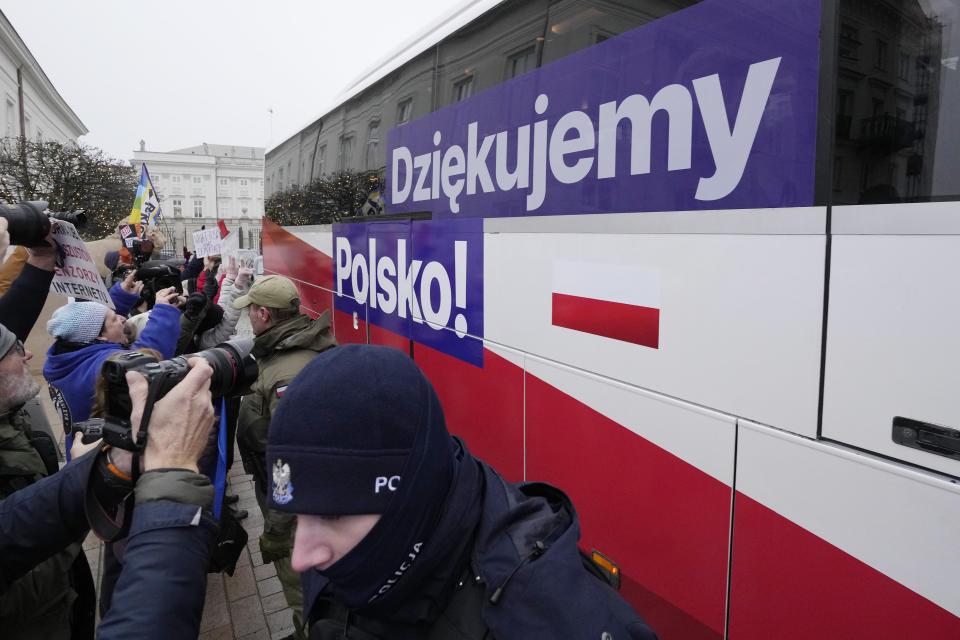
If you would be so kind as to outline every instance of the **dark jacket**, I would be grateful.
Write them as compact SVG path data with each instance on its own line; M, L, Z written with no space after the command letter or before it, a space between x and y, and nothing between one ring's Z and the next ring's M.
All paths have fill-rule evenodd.
M199 631L206 585L206 572L218 525L208 510L197 505L198 501L209 507L214 493L203 476L186 472L143 474L139 483L122 573L113 594L112 606L100 625L97 635L99 639L126 638L196 638ZM87 527L84 505L85 486L98 453L92 452L70 463L59 472L21 490L0 502L0 594L45 559L59 552L84 533ZM196 495L198 483L205 499L188 502L172 502L184 494ZM191 485L186 492L182 487L183 483Z
M348 637L354 640L509 640L517 637L526 640L598 640L609 637L615 640L656 640L656 636L637 613L612 588L585 568L577 544L581 531L574 506L562 491L544 483L508 483L492 467L470 455L460 441L464 464L475 464L482 480L480 507L471 539L461 558L443 562L443 571L453 566L465 567L444 577L450 598L432 622L413 625L385 620L369 620L334 603L321 575L304 572L304 610L309 612L311 640L337 640ZM455 524L446 522L452 509L451 500L462 502L467 496L449 496L436 531L452 531ZM433 547L433 553L445 553L459 541L427 541L424 548ZM421 605L410 601L407 610Z
M21 340L26 340L44 305L54 275L54 271L47 271L26 263L11 284L10 288L0 297L0 322Z
M95 591L91 573L81 546L82 532L65 542L57 552L19 575L18 579L10 580L0 573L0 626L8 639L41 637L51 639L93 637ZM14 409L0 415L0 499L5 498L56 472L58 467L56 446L48 434L34 430L24 412ZM0 321L20 339L25 340L41 312L54 274L25 263L20 272L0 301ZM4 564L9 560L6 551L0 551Z
M58 552L38 564L15 581L9 582L4 575L0 577L0 625L4 630L4 637L8 639L42 637L51 639L92 637L94 617L95 592L91 573L81 546L85 530L79 530L75 536L58 547ZM46 456L42 456L33 442L47 435L34 433L18 411L0 415L0 498L4 499L25 490L57 470L56 451L48 450ZM0 550L0 557L7 561L7 550ZM32 528L27 524L21 531L32 534ZM17 525L1 516L4 525ZM56 507L45 503L44 508L53 511Z

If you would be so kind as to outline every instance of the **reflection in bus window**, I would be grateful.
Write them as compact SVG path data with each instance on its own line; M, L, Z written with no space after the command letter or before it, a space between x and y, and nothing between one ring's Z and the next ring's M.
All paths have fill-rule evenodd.
M909 202L960 198L960 158L954 153L938 153L938 149L955 149L960 141L960 126L955 115L960 107L960 77L956 66L960 52L960 0L905 0L895 3L867 3L857 0L840 0L836 68L837 72L833 204Z

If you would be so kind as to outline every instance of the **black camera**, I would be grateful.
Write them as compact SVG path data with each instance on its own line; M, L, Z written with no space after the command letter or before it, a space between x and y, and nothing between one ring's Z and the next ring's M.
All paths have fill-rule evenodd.
M7 219L10 244L28 247L41 246L50 230L50 219L63 220L72 224L79 230L83 230L86 226L86 214L81 210L70 212L55 212L45 213L48 205L47 201L25 201L18 204L5 204L0 207L0 216Z
M140 293L141 299L147 302L148 308L152 308L155 302L156 293L161 290L173 286L179 294L183 294L182 283L182 275L180 271L163 261L151 260L141 264L137 270L135 279L143 283L144 287Z
M214 399L248 393L259 372L257 364L250 355L253 345L253 338L228 341L206 350L158 362L149 355L133 351L124 353L118 358L104 362L101 372L107 385L105 418L92 420L77 425L77 429L83 433L83 442L90 442L99 437L112 446L139 453L145 448L147 428L154 403L161 398L186 376L189 370L188 358L203 357L212 366L211 391ZM148 380L148 394L139 430L135 437L130 419L132 408L126 377L128 371L138 372Z

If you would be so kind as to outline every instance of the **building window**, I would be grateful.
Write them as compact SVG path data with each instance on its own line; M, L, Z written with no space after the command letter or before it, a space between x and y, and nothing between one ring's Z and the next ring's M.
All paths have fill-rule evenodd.
M12 137L15 135L14 131L14 127L15 105L13 101L7 98L6 103L6 137Z
M220 217L231 217L231 207L229 201L222 201L219 206L219 213Z
M340 139L340 149L338 161L339 169L342 171L350 169L352 163L353 143L353 136L345 136Z
M910 58L908 54L902 53L900 55L899 74L899 78L908 82L909 78Z
M282 166L278 170L278 176L277 189L283 189L284 185L284 170Z
M172 202L173 208L173 212L175 217L182 217L182 200L178 199L174 199Z
M219 181L220 185L223 186L227 186L228 184L228 180L225 178L221 178Z
M321 177L324 173L325 160L326 150L326 145L322 145L324 146L319 147L315 161L315 177Z
M878 39L876 42L876 60L875 64L877 69L882 70L886 70L888 67L887 56L888 46L885 41Z
M413 98L411 97L402 101L398 104L397 119L397 126L409 122L412 116Z
M379 121L374 121L370 123L368 130L368 136L365 161L365 169L371 169L380 167L380 161L378 156L379 136Z
M513 55L508 58L508 79L516 77L536 68L536 46L531 46Z
M455 102L463 100L472 96L474 81L473 74L454 83L453 88L453 101Z
M859 30L855 27L845 24L841 24L840 31L838 53L839 57L854 60L858 60L858 50L861 43L859 39Z
M197 218L203 217L203 200L193 200L194 210L194 217Z
M246 179L240 179L240 185L241 187L245 187L248 186L248 180Z
M202 181L200 176L193 176L192 179L193 184L201 184L201 180Z
M180 184L181 182L181 176L179 175L172 175L171 179L172 183L176 184Z

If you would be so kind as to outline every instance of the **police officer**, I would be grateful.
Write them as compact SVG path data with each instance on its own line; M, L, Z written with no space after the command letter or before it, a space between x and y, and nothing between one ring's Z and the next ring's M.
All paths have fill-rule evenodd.
M542 483L509 483L484 462L472 456L463 441L448 434L437 393L415 363L400 350L382 346L346 345L317 356L286 389L271 426L266 459L271 471L270 507L298 517L292 567L302 573L305 615L312 640L487 640L491 638L655 640L656 636L634 610L607 583L589 569L578 550L579 524L575 509L563 491Z

